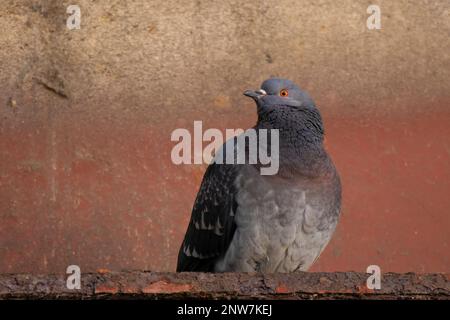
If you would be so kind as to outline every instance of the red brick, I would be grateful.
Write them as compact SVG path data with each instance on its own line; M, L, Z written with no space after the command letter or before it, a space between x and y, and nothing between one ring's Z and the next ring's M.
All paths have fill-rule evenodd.
M185 284L171 283L163 280L151 284L146 287L142 290L144 294L145 293L170 293L189 292L194 287L190 284Z
M282 293L289 293L290 291L287 287L286 285L282 284L281 284L275 289L276 293L284 294Z
M116 294L119 292L119 288L115 286L101 285L95 287L95 294Z

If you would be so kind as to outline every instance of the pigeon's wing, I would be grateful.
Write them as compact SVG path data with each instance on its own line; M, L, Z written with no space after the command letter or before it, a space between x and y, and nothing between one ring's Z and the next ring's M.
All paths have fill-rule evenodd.
M193 208L191 219L183 242L179 251L177 268L177 272L186 271L192 271L213 272L215 263L219 257L225 254L232 239L236 228L234 220L234 214L237 208L237 204L235 199L236 193L234 182L237 172L239 166L233 165L211 163L207 169L205 174Z

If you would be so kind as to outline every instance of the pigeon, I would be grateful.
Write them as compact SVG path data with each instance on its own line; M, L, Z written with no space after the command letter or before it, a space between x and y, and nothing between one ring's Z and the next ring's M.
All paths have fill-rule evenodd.
M265 273L307 271L317 259L330 240L336 228L340 216L341 200L341 187L340 178L336 168L323 146L324 130L321 115L310 96L290 80L279 78L271 78L263 82L259 90L247 90L243 94L256 102L258 119L254 129L258 132L262 129L279 129L279 168L277 174L263 176L260 172L261 163L251 164L232 164L212 162L207 168L194 204L190 221L178 255L177 272L256 272Z

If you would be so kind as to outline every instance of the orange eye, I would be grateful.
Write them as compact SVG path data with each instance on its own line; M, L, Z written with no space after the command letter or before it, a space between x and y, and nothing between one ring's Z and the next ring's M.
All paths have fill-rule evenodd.
M279 94L281 95L279 96L285 97L289 96L287 95L289 94L287 89L282 89L284 90L281 90Z

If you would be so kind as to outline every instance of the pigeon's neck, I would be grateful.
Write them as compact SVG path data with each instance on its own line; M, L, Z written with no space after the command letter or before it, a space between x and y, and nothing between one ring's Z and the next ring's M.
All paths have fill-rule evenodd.
M279 129L279 175L288 177L300 175L312 178L325 176L333 171L333 165L328 155L323 146L323 128L319 113L314 113L307 112L299 115L295 114L289 116L283 119L262 119L260 118L256 126L257 129Z

